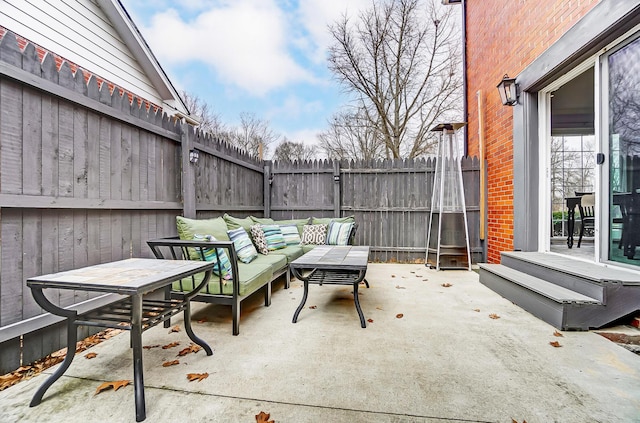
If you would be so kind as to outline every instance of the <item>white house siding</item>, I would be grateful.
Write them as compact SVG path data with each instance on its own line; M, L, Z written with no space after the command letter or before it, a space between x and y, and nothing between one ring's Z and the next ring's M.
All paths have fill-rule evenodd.
M0 0L0 25L36 44L74 63L92 73L140 97L158 105L163 106L163 100L103 11L94 0Z

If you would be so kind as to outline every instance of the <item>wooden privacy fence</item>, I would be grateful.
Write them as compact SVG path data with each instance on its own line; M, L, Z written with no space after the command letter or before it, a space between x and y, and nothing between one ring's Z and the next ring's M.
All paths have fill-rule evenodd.
M81 71L73 71L65 61L59 67L50 54L41 60L30 43L21 51L12 32L7 32L0 42L0 375L41 358L65 346L65 329L59 319L40 310L26 285L26 278L131 257L152 257L146 243L148 239L176 235L175 219L177 215L202 218L221 216L224 212L240 217L251 215L279 218L354 215L360 226L356 242L372 246L372 259L383 261L405 261L424 257L434 161L335 162L325 161L291 164L264 162L230 145L173 120L137 98L131 99L92 76L86 81ZM472 245L477 262L482 252L478 235L478 160L465 158L463 166ZM96 293L54 292L52 302L63 307L96 300ZM96 331L82 327L79 339ZM199 152L197 164L190 161L190 152Z
M284 162L266 163L265 171L265 214L277 219L303 218L311 216L321 217L354 215L359 226L356 236L356 244L371 246L371 260L385 262L396 261L401 262L424 260L426 252L426 241L431 203L431 196L435 166L435 158L411 160L357 161L319 161L296 163ZM480 212L479 178L480 166L477 158L462 158L462 164L466 207L469 225L470 245L474 263L482 260L483 248L479 238Z

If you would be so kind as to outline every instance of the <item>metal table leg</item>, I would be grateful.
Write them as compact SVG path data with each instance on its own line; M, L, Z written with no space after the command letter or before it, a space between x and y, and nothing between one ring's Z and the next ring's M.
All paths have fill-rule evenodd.
M66 317L67 331L67 352L64 360L62 364L38 389L34 395L30 403L30 408L40 404L45 393L52 384L61 377L68 368L74 359L77 341L77 330L75 322L77 316L77 312L73 310L69 310L58 307L50 302L44 295L41 288L35 287L31 287L32 293L35 300L44 310L56 315Z
M135 393L135 398L136 420L138 422L145 420L146 416L144 388L142 354L142 342L141 338L142 332L142 295L134 295L131 297L132 307L131 316L132 320L131 331L131 340L133 348L134 389Z

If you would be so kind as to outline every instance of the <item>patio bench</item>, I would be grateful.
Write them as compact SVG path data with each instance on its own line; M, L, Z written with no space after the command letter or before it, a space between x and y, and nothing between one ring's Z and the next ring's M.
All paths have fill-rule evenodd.
M262 289L264 296L265 306L269 306L271 302L272 283L284 276L285 280L284 288L288 290L290 283L289 263L315 248L314 244L297 245L293 244L275 250L271 250L266 254L259 254L248 263L240 260L235 244L229 238L229 232L242 228L249 232L252 226L261 225L296 226L301 238L306 224L327 224L323 222L352 223L350 231L346 236L346 244L352 245L357 227L353 217L339 218L313 218L275 221L268 218L249 217L241 219L226 214L222 217L211 219L190 219L179 216L176 219L179 236L146 241L157 259L185 259L215 261L216 266L209 282L191 301L195 301L213 304L230 305L232 309L232 334L238 336L241 306L241 302ZM177 281L165 289L165 299L180 299L202 281L203 273ZM223 271L224 265L228 261L229 273ZM165 327L169 327L170 321L166 320ZM211 236L203 240L202 235ZM345 241L344 232L341 241Z

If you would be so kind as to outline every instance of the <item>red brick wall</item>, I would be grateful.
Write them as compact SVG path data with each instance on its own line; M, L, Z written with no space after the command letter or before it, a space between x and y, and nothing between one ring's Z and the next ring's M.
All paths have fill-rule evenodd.
M487 215L488 223L487 240L488 252L487 261L493 263L500 262L500 251L513 251L513 175L512 108L501 104L496 86L505 74L515 77L593 7L599 0L467 0L466 30L467 34L468 135L470 156L479 155L478 116L478 91L481 91L484 104L484 126L485 152L488 164L487 172L488 206Z

